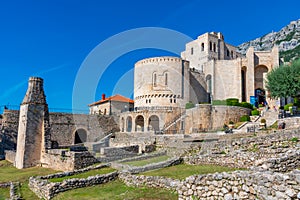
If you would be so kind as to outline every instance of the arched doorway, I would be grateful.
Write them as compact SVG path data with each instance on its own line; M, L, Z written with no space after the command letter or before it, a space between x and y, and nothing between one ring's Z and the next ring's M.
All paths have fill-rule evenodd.
M255 94L257 101L256 105L254 106L258 107L259 104L261 104L265 105L266 101L265 90L264 90L260 88L259 88L255 90Z
M131 132L132 130L132 117L128 116L126 120L126 132Z
M265 83L265 79L268 72L268 68L264 65L259 65L255 67L254 77L255 83L254 82L255 88L255 96L257 100L257 102L256 104L265 104L266 102L266 98ZM259 105L255 105L257 106Z
M265 84L264 86L265 82L266 74L268 73L268 69L267 67L263 65L260 65L255 67L255 78L254 76L255 84L255 89L262 88L260 89L265 89Z
M135 122L136 125L135 130L138 131L142 131L143 133L144 129L144 117L140 115L136 117Z
M159 131L159 120L158 116L154 115L152 115L149 119L149 130Z
M241 73L241 90L242 102L246 102L247 100L246 93L247 95L246 90L246 72L247 68L244 66L243 68L242 66Z
M78 144L83 143L87 141L87 131L84 129L78 129L77 131L76 129L75 135L74 144Z

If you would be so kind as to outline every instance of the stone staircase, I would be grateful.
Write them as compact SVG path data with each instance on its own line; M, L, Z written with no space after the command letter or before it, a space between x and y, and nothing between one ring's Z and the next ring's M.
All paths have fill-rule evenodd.
M268 110L263 112L262 117L261 115L261 120L262 118L266 119L266 122L267 126L270 126L274 124L278 119L278 112L273 110L269 110L271 109ZM260 121L259 119L258 121Z
M186 116L186 111L183 112L178 115L170 122L165 124L163 128L163 132L167 131L169 129L177 123L183 118Z
M278 117L278 112L273 110L265 110L262 112L262 116L258 117L255 121L249 122L239 129L234 132L248 132L249 127L250 128L254 129L255 127L255 133L257 129L258 130L260 124L260 120L262 119L266 119L266 123L268 127L272 125L277 121Z

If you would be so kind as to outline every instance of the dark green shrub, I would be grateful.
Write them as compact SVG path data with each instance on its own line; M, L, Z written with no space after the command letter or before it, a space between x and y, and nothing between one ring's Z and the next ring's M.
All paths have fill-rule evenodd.
M284 107L284 110L287 111L289 111L289 107L293 106L293 103L288 103L290 104L286 104Z
M256 110L252 110L251 113L252 116L256 116L260 114L259 110L255 109Z
M226 100L213 100L212 105L227 105Z
M243 122L250 121L250 116L246 115L242 115L244 116L240 117L240 122Z
M241 102L240 105L242 107L248 108L252 110L253 109L253 105L247 102Z
M300 140L296 137L294 137L290 140L293 142L298 142Z
M300 103L299 98L294 98L294 105L298 107L300 106Z
M231 125L235 123L233 121L229 121L230 126Z
M226 104L229 106L239 106L240 104L238 99L234 98L230 98L226 99Z
M188 109L195 107L195 106L192 102L188 102L187 104L186 102L185 108Z
M266 119L262 118L261 121L261 123L266 123Z

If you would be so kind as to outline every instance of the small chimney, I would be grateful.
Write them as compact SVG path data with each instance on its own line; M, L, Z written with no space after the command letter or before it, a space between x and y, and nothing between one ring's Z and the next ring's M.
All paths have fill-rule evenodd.
M105 100L105 94L102 94L102 100Z

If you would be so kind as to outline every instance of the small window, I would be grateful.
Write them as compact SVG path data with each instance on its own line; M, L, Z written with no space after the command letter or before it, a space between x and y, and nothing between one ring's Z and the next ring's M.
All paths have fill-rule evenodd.
M170 99L170 103L172 103L172 99Z
M195 49L191 48L191 54L192 56L194 52L192 51Z
M228 49L227 51L227 57L231 56L230 55L230 53Z
M146 98L146 103L148 103L148 100Z
M174 99L174 103L176 103L176 99Z
M233 58L233 51L231 51L231 58Z
M165 86L169 85L168 84L168 74L166 72L165 77Z
M208 43L210 44L210 51L212 51L212 42Z
M153 84L155 88L157 85L157 77L156 72L153 76Z
M204 51L204 43L202 43L201 46L201 51Z
M148 102L151 103L151 99L149 99Z
M213 46L213 51L216 52L216 43L214 43Z

